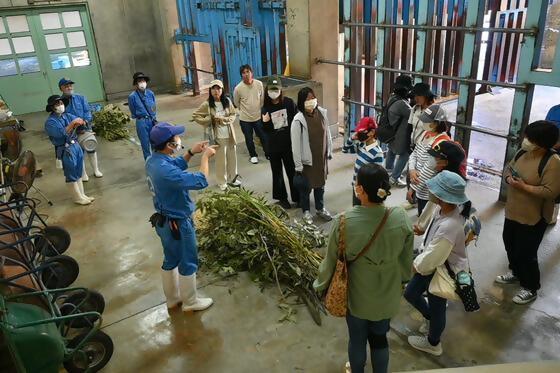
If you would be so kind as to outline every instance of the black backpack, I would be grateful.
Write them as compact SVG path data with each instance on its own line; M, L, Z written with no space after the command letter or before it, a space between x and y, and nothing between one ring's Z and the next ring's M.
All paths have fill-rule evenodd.
M392 105L402 99L401 98L395 97L391 97L387 103L387 105L383 107L380 115L377 121L378 125L376 132L376 137L380 142L388 144L394 140L400 123L395 126L391 126L389 119L389 110Z
M541 160L538 167L538 175L542 178L543 173L544 169L550 158L554 156L556 154L558 154L558 152L552 149L548 149L547 151ZM514 162L516 162L522 155L526 153L526 151L524 150L519 150L517 154L516 154L514 158ZM560 195L556 197L555 202L556 204L560 203Z

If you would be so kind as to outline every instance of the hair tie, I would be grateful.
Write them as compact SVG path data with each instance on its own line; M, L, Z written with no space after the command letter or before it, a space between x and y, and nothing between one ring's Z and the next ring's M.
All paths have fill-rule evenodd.
M378 197L383 199L387 197L388 194L386 190L382 188L379 188L377 192L377 195Z

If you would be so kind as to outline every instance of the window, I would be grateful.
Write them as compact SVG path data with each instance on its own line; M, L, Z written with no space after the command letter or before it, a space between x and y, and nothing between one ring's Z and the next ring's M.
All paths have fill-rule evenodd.
M72 62L75 67L83 66L87 66L91 65L91 61L89 57L89 54L87 50L83 50L83 51L72 52L71 54L72 58Z
M24 32L28 32L29 30L27 19L25 15L21 15L17 16L12 16L6 17L6 18L8 25L8 29L10 33Z
M0 17L0 34L2 34L6 33L6 30L4 24L3 18Z
M79 31L77 32L68 32L67 35L68 43L69 47L85 47L86 43L85 36L83 31Z
M61 25L59 15L58 13L41 13L40 16L41 23L43 30L61 29Z
M9 41L9 39L0 39L0 56L5 55L10 55L12 54L12 50Z
M21 74L29 73L38 72L40 71L40 67L38 59L36 56L31 56L33 57L29 57L19 58L18 62Z
M59 53L57 54L52 54L50 55L51 65L53 70L57 70L69 68L71 67L71 65L69 57L67 53Z
M82 25L80 14L78 11L72 11L70 12L63 12L62 15L64 23L65 28L77 27L81 27Z
M64 39L64 34L60 33L55 33L57 34L49 34L45 35L46 42L48 50L53 50L62 49L66 48L66 43Z
M12 38L12 42L14 47L15 53L30 53L35 51L35 50L31 36L27 36L23 37L16 37Z
M9 59L11 60L0 60L0 77L8 76L13 75L17 75L17 70L15 62L13 59Z

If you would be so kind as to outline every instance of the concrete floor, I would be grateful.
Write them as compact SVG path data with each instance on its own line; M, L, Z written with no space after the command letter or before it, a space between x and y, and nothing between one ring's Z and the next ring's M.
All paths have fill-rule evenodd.
M199 284L203 293L214 298L216 304L206 312L184 315L179 312L168 313L160 285L161 245L148 221L153 209L146 184L140 148L131 141L101 142L99 148L101 166L105 176L101 179L92 178L86 185L87 194L97 197L93 205L82 207L73 204L63 182L61 172L55 169L52 148L42 130L45 113L25 116L27 130L24 136L24 148L33 150L42 164L44 176L35 183L55 204L51 207L44 203L39 207L51 224L63 224L72 234L72 244L68 253L79 261L81 271L77 284L99 290L106 298L107 306L104 316L104 331L112 336L116 352L104 372L309 372L341 372L346 359L347 332L344 320L324 316L322 327L316 326L304 307L297 306L297 323L278 323L283 313L277 306L278 293L273 286L262 291L243 274L227 280L220 280L201 272ZM448 310L448 326L443 337L444 355L436 359L408 347L405 339L419 327L419 315L403 302L400 314L393 321L390 335L391 371L409 371L517 362L560 360L560 294L557 285L560 281L560 226L552 227L547 233L540 252L543 286L538 299L529 306L517 306L510 302L516 288L492 284L494 276L506 270L506 259L500 236L503 222L503 205L497 202L497 191L471 180L468 191L483 220L483 230L477 247L470 248L470 258L482 307L479 313L466 314L459 303L451 303ZM327 208L337 213L350 207L351 180L353 156L337 153L332 161L326 191ZM243 144L238 150L240 171L246 187L270 195L271 180L268 162L264 161L257 165L249 164L246 150ZM183 96L159 96L159 119L185 124L194 108L202 99ZM201 129L189 123L184 143L188 144L201 138ZM404 199L404 191L398 190L390 197L388 205L399 205ZM542 371L560 371L559 365L546 365ZM507 367L496 371L513 371Z

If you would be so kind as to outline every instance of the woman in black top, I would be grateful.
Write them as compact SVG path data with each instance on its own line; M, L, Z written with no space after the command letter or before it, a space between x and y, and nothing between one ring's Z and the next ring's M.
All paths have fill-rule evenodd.
M282 86L279 78L273 78L269 80L265 92L264 105L262 109L262 115L263 127L269 138L269 150L270 162L273 179L273 198L280 201L280 205L286 209L293 207L289 202L284 180L282 164L286 172L289 182L291 198L294 203L298 203L299 199L298 191L293 187L293 180L295 173L295 167L293 159L290 134L290 126L294 117L297 112L297 108L293 100L282 95Z

